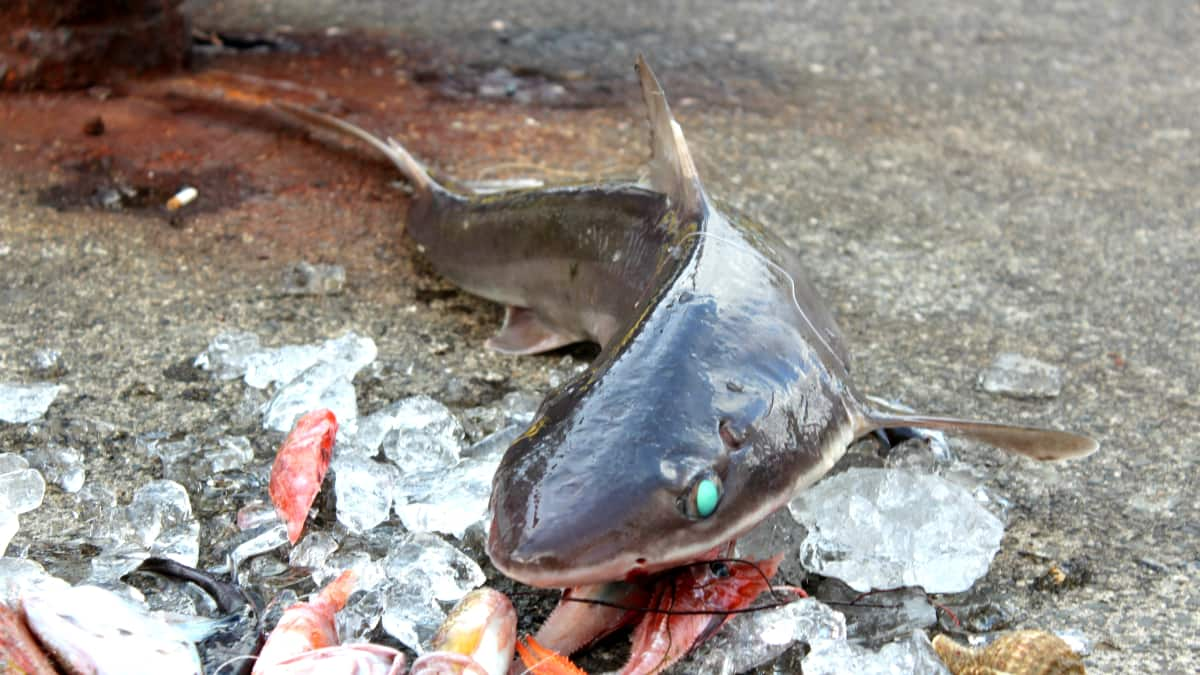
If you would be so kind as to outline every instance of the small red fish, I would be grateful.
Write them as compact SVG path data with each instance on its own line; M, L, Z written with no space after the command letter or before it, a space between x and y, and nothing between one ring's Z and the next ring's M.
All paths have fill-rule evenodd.
M0 673L18 673L32 675L55 675L57 671L37 641L29 631L22 616L0 601Z
M340 644L334 619L335 614L343 607L356 582L356 574L351 570L346 570L335 580L326 586L313 601L297 603L286 609L275 628L270 634L259 655L253 671L254 675L264 675L271 672L271 668L298 655Z
M299 540L310 508L318 492L331 461L333 444L337 433L338 424L334 413L327 409L320 409L306 414L297 420L294 427L277 453L270 476L269 493L278 515L286 523L289 541L294 544Z
M517 642L517 651L528 672L546 675L573 675L584 672L555 650L570 652L638 617L626 608L647 607L644 616L633 631L631 659L620 672L624 675L646 675L660 672L673 664L721 628L735 612L745 609L762 593L770 589L770 581L783 558L783 553L763 561L721 559L722 547L712 551L700 561L655 575L648 592L634 584L620 583L570 589L539 633L539 638L552 647L548 649L532 637ZM598 626L606 619L611 625ZM572 598L585 600L572 603Z
M509 598L501 592L486 587L476 589L464 596L450 613L430 642L429 649L412 664L410 675L504 675L512 664L517 620L516 613Z
M761 593L770 589L770 582L783 558L782 553L763 561L743 561L715 560L706 564L701 562L674 570L657 581L651 605L652 609L633 632L631 659L621 671L621 675L646 675L660 672L676 662L693 648L713 635L733 616L727 612L748 608Z

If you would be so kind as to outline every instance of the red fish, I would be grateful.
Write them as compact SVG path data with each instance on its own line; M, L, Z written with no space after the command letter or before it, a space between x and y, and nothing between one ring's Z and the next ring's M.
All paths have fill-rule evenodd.
M644 675L660 672L676 662L696 646L715 634L733 615L728 612L746 609L762 593L770 589L770 582L783 558L782 553L763 561L734 561L718 559L706 563L700 562L674 570L656 583L650 611L633 632L631 659L621 671L621 675Z
M301 654L338 645L339 641L333 616L343 607L356 582L356 574L351 570L347 570L322 590L316 598L309 602L296 603L286 610L260 652L257 662L253 671L254 675L262 675L270 672L272 667Z
M289 541L294 544L299 540L310 508L318 492L331 461L333 445L339 425L333 412L327 409L320 409L306 414L297 420L293 429L277 453L270 476L269 493L278 515L286 523Z
M644 675L661 672L720 629L733 613L747 608L762 593L770 589L770 581L783 557L782 553L764 561L730 560L719 557L723 549L717 548L702 560L655 575L648 590L631 584L609 584L570 590L538 635L550 648L531 637L517 643L517 651L528 672L544 675L573 675L584 672L554 650L570 652L629 622L631 618L626 608L639 606L648 608L632 634L632 657L621 671L622 675ZM618 589L625 589L619 601L611 598ZM601 618L611 619L611 625L599 627ZM581 597L586 600L597 600L606 604L579 602ZM610 604L619 604L624 608L613 608Z

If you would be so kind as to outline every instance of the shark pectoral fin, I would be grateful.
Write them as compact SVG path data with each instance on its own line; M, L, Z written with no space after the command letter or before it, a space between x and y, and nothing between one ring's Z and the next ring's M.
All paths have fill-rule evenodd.
M535 354L553 350L566 345L578 342L579 338L558 333L543 322L532 309L507 305L504 324L498 333L485 343L488 348L501 353L517 355Z
M1048 461L1084 457L1099 449L1098 442L1087 436L1064 431L963 419L866 411L864 415L868 431L896 427L910 427L939 430L973 439L1000 449L1041 461Z

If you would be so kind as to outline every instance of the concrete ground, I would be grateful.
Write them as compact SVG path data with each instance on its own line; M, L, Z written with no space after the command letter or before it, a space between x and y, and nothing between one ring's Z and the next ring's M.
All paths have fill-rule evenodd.
M438 170L467 179L534 174L557 180L635 173L646 150L630 64L644 52L664 82L711 192L773 227L800 251L848 335L861 388L929 411L1050 425L1095 434L1104 447L1089 459L1044 470L971 445L963 454L992 471L989 486L1015 504L1002 551L974 593L1009 609L1011 626L1080 630L1096 644L1087 666L1094 672L1197 672L1200 668L1200 514L1196 494L1200 415L1200 74L1200 5L1194 2L708 2L655 10L636 3L511 2L393 3L382 0L216 0L185 3L199 30L268 37L256 49L205 56L195 66L309 84L295 99L319 102L369 128L393 134ZM90 474L125 498L160 469L156 461L135 452L135 436L254 425L236 417L241 388L200 378L187 365L218 331L256 331L267 344L317 341L352 328L377 340L381 365L357 383L364 411L407 394L427 392L457 407L488 404L511 390L541 392L572 367L563 354L514 360L482 350L500 310L453 290L432 275L402 234L406 199L384 164L313 144L276 121L167 97L154 82L140 81L88 93L7 95L0 102L0 382L55 378L68 386L41 425L0 427L0 451L56 441L84 448ZM1005 350L1061 366L1066 385L1055 399L1023 402L977 392L975 374ZM60 554L54 534L76 517L69 498L52 489L43 508L24 517L12 552L36 559ZM345 265L348 289L337 297L297 298L279 293L281 271L297 259ZM201 188L196 204L170 216L157 205L185 182ZM62 350L66 374L38 373L27 361L41 347ZM114 210L97 206L96 196L121 183L138 193ZM1075 571L1069 584L1038 583L1055 566ZM254 432L264 460L278 438ZM93 137L82 130L97 115L106 132Z

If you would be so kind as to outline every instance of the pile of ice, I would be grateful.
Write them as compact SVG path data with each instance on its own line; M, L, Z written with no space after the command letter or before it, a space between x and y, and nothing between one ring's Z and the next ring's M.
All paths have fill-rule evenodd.
M52 445L0 456L0 555L16 530L16 515L40 505L47 481L74 495L79 511L90 514L78 540L99 548L82 580L114 586L149 555L168 557L193 567L199 559L200 528L192 504L201 495L258 495L263 501L211 518L217 556L239 583L278 591L277 604L287 605L295 572L307 573L319 588L348 568L357 571L358 585L336 620L345 642L379 640L380 631L421 653L453 603L486 581L478 562L462 549L484 531L492 477L507 447L530 422L537 399L512 394L493 408L456 412L427 395L396 400L360 418L352 379L378 355L373 340L351 333L321 343L264 347L253 333L220 334L194 362L220 380L242 379L262 405L246 422L260 421L263 429L288 432L298 416L320 407L333 410L340 424L331 467L335 521L310 518L303 539L288 549L286 531L265 499L268 465L255 456L254 434L232 424L185 435L171 429L138 437L137 448L162 462L163 478L138 488L127 505L103 487L86 484L80 451ZM691 672L738 673L779 660L810 673L945 673L922 631L937 621L927 593L963 592L985 573L1003 534L1003 524L981 501L983 494L948 476L944 446L941 454L899 452L889 468L853 468L816 484L788 506L795 522L770 535L768 550L742 554L759 558L783 551L820 576L816 598L738 615L678 668ZM53 384L24 387L18 395L0 385L0 421L38 419L59 391ZM43 571L0 557L0 581L8 571L21 581L0 582L0 591L11 593L18 584L53 583ZM870 603L855 603L858 594L875 589L891 589ZM318 499L314 513L327 512L328 503Z
M39 471L29 466L29 462L21 456L11 453L0 453L0 555L3 555L19 528L18 516L38 508L41 504L44 497L46 486L44 478Z

